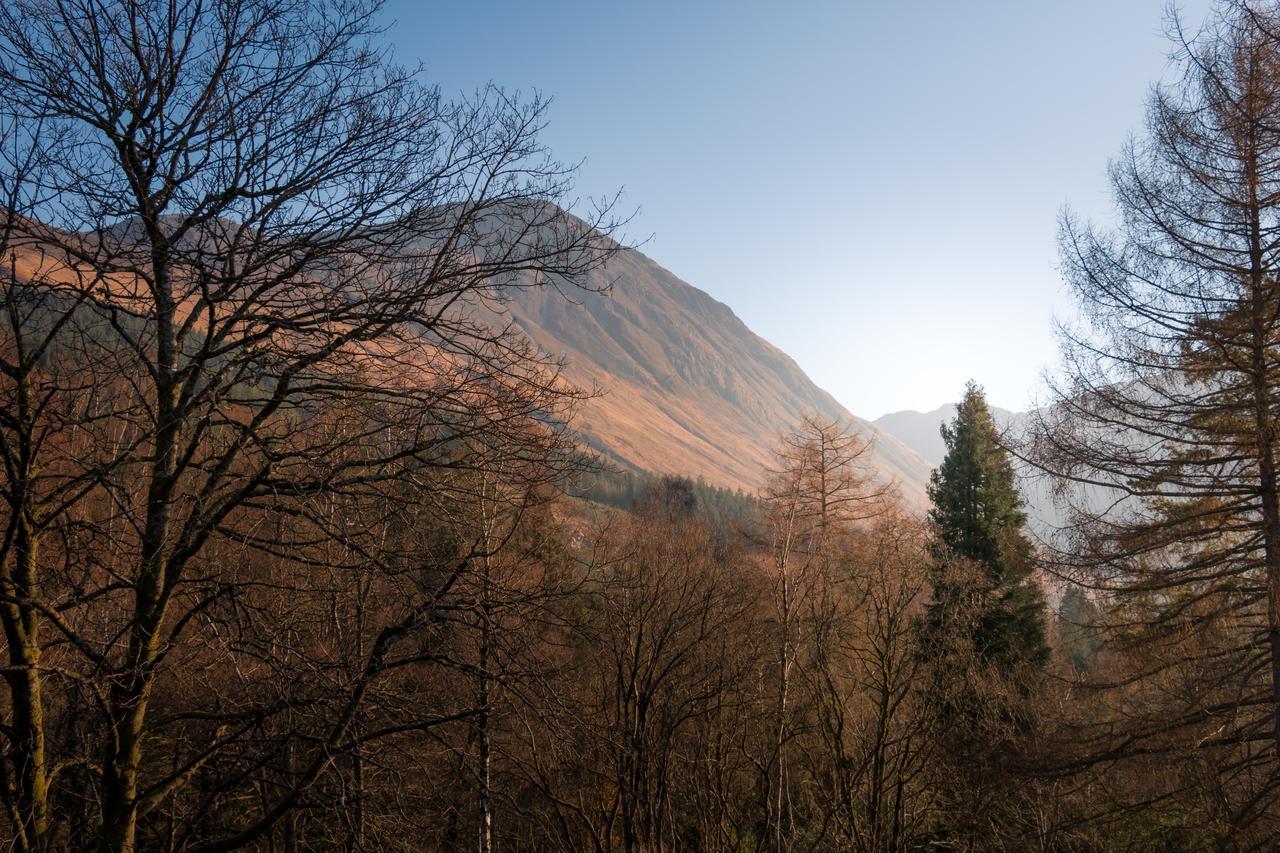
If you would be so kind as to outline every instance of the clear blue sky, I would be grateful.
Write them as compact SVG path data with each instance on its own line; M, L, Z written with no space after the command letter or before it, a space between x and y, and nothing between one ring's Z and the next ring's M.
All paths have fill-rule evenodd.
M1148 87L1168 69L1163 0L1078 0L1074 2L887 0L876 2L418 2L391 0L386 11L398 61L424 63L426 76L451 92L469 91L488 82L554 97L546 141L561 160L585 159L578 188L593 196L624 188L624 206L639 208L631 236L652 238L643 250L678 275L730 305L756 332L791 354L814 379L855 413L870 418L902 408L929 409L958 397L967 378L978 379L996 405L1021 409L1034 397L1042 370L1057 358L1050 318L1071 311L1056 268L1056 217L1063 204L1102 219L1110 213L1105 164L1141 122ZM1210 0L1181 0L1185 20L1198 26Z

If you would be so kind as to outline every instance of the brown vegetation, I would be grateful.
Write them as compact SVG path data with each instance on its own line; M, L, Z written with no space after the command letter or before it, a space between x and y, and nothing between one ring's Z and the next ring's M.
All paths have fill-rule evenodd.
M605 265L624 256L607 208L584 220L563 211L571 175L538 146L543 107L494 89L451 103L371 50L376 5L322 0L175 3L15 0L0 9L0 427L0 630L0 832L12 850L784 850L1269 848L1280 840L1280 508L1276 482L1276 185L1280 185L1277 15L1230 3L1203 43L1186 48L1187 83L1154 99L1151 140L1115 169L1127 230L1115 241L1067 223L1069 273L1096 326L1068 340L1072 376L1027 453L1062 483L1104 484L1123 498L1105 514L1078 507L1070 536L1033 555L1007 457L987 419L945 434L950 461L929 492L957 511L920 518L915 501L876 475L874 442L827 412L801 416L775 449L756 439L743 459L723 450L712 466L738 477L759 461L760 512L712 524L688 481L662 477L630 513L574 501L561 491L585 465L569 417L584 396L534 340L492 319L521 290L603 286ZM1045 627L1036 564L1072 581ZM721 399L768 390L722 371ZM788 407L734 433L740 446Z

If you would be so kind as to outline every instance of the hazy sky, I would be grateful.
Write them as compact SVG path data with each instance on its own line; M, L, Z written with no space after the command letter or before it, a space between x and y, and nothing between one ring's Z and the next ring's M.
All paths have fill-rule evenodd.
M1168 70L1164 0L802 2L424 2L392 0L387 8L397 60L424 62L427 78L456 93L490 82L554 97L545 141L562 160L585 158L578 189L592 196L624 188L624 207L639 209L630 234L651 239L642 250L689 282L731 306L753 330L791 354L815 381L864 418L903 408L928 409L957 398L970 376L985 385L993 404L1022 409L1035 395L1041 372L1057 358L1050 319L1071 309L1056 269L1056 217L1064 204L1099 218L1109 214L1106 162L1141 124L1149 85ZM1210 0L1181 0L1185 20L1198 26Z

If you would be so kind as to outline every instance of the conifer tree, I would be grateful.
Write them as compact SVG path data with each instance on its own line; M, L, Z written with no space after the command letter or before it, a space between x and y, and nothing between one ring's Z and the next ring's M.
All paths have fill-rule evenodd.
M1194 765L1207 771L1170 773L1168 787L1152 788L1142 808L1176 802L1160 819L1193 831L1213 826L1219 848L1276 847L1280 780L1280 346L1280 3L1223 0L1197 32L1185 31L1175 14L1169 25L1174 51L1169 75L1150 95L1145 132L1128 143L1110 168L1116 216L1107 228L1064 214L1060 234L1063 274L1076 299L1079 320L1062 326L1063 368L1029 428L1027 457L1052 476L1069 516L1071 535L1056 543L1054 571L1100 592L1106 661L1125 667L1097 679L1111 698L1099 720L1072 733L1085 762L1133 761L1135 767Z
M1048 658L1044 627L1044 602L1039 589L1030 578L1033 565L1032 545L1024 532L1026 518L1008 455L1000 443L998 432L981 388L970 381L953 421L941 428L948 453L931 478L928 493L933 505L930 516L935 525L940 558L970 560L982 570L975 576L977 588L939 578L934 590L934 620L962 600L970 603L974 611L974 646L982 658L1010 671L1024 663L1042 667Z

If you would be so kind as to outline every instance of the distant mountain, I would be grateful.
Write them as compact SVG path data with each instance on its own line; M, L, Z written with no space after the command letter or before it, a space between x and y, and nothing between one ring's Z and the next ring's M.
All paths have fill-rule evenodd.
M955 404L947 404L929 412L902 411L884 415L873 422L878 429L893 436L916 452L933 467L942 463L946 449L939 430L942 425L954 419L956 412ZM1057 504L1050 484L1044 476L1026 463L1014 461L1018 484L1033 531L1041 537L1050 538L1058 535L1057 530L1067 523L1063 510ZM991 410L997 425L1014 447L1023 441L1036 413L1014 412L992 406ZM1073 499L1097 511L1102 511L1114 501L1115 495L1101 488L1081 486L1072 490Z
M543 348L567 359L566 379L604 390L603 396L585 402L576 423L589 445L627 470L700 476L715 485L752 490L761 484L772 461L779 436L808 412L841 420L875 440L873 467L882 479L897 482L906 501L923 508L930 464L896 437L853 415L809 378L789 356L751 331L727 306L675 276L637 250L623 250L589 283L608 292L512 287L506 309L512 321Z
M874 421L873 425L880 430L893 436L916 452L932 466L940 465L947 451L940 432L941 425L954 419L956 412L956 404L947 404L928 412L905 410L884 415ZM1022 414L991 406L992 413L998 427L1004 429L1020 421Z

